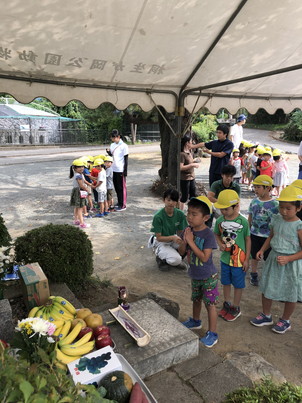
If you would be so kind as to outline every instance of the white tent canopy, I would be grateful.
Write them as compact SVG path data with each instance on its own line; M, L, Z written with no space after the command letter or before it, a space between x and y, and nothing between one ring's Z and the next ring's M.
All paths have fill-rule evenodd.
M271 113L280 107L287 113L302 106L302 66L301 62L302 38L302 0L98 0L26 0L11 0L2 3L0 33L0 92L10 94L22 103L27 103L40 96L45 97L58 106L62 106L74 99L82 101L88 108L94 108L105 102L110 102L121 110L133 103L139 104L144 110L149 110L157 104L172 112L183 106L190 111L206 106L213 114L222 106L234 115L241 106L247 108L250 113L255 113L261 106Z

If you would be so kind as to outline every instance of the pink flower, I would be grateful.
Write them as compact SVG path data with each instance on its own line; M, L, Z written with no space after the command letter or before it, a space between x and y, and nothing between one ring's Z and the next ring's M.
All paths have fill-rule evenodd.
M54 333L56 329L56 325L52 324L53 323L48 322L48 329L47 334L50 336Z

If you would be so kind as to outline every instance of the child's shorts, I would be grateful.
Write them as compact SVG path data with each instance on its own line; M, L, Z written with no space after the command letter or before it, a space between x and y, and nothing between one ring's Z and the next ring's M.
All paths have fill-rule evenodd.
M203 301L207 305L212 305L217 303L219 294L218 289L218 274L216 273L210 277L206 279L202 280L196 280L192 279L191 281L192 293L191 297L192 301Z
M256 259L256 255L257 253L261 248L265 242L267 238L266 237L262 237L252 234L250 235L251 239L251 253L252 259ZM271 250L271 248L270 248L266 250L263 255L264 261L266 260Z
M107 201L109 201L113 199L113 189L107 189Z
M101 203L106 201L107 199L107 191L101 191L103 190L99 191L98 192L98 202Z
M221 281L222 285L232 285L236 288L240 289L245 288L245 279L246 273L244 272L242 267L234 267L227 264L221 261Z

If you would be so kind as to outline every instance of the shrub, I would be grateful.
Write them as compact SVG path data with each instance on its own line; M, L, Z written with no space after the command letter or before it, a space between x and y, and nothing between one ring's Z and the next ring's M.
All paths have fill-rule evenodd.
M302 139L302 111L298 110L292 114L290 118L289 123L285 128L284 130L284 134L283 138L292 141L300 142Z
M22 264L38 262L48 278L50 280L54 282L64 282L72 287L80 283L92 274L93 270L93 255L91 242L85 232L76 227L71 226L66 224L62 225L55 225L51 224L35 229L31 230L22 236L17 238L15 242L15 261Z
M10 244L11 238L6 226L3 218L1 214L0 215L0 247L5 246L9 246Z
M302 387L293 385L287 382L282 384L274 384L270 379L264 379L260 384L256 384L254 387L250 388L247 387L241 388L228 394L223 402L226 403L261 403L268 403L272 402L277 403L297 403L302 401Z
M0 349L0 377L1 381L0 398L0 402L17 402L38 403L73 402L78 403L83 402L95 403L108 401L101 398L94 386L90 385L80 386L75 386L71 378L67 376L65 371L53 367L52 364L34 364L30 365L26 360L18 358L18 361L8 349L4 351ZM86 397L80 396L83 388L86 392Z

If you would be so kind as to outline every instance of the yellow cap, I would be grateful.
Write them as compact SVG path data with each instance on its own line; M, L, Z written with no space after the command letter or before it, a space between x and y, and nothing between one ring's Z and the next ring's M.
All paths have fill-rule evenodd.
M273 180L270 176L266 175L260 175L255 178L255 180L251 183L254 185L271 186L273 185Z
M293 186L301 190L302 190L302 179L298 179L294 181L289 185L292 186Z
M100 159L105 160L103 159L107 156L103 155L98 155L94 157L94 161L98 159Z
M238 195L236 191L228 189L221 191L218 196L217 202L213 203L215 207L220 209L227 208L234 205L238 204L240 200Z
M209 209L211 215L212 213L212 204L210 200L205 196L199 196L197 197L192 197L191 200L194 199L195 199L207 205Z
M271 153L271 147L270 146L266 146L264 147L266 151L270 151Z
M275 156L280 156L281 154L281 150L278 149L274 149L272 153L273 158Z
M73 166L79 167L83 167L85 166L85 162L83 160L79 159L75 159L72 163Z
M106 156L104 159L105 163L106 161L110 162L113 162L113 157L111 156Z
M260 145L258 145L257 149L256 149L258 154L262 154L266 151L264 147Z
M93 166L99 166L104 164L104 160L100 158L97 159L96 158L93 164Z
M238 152L239 153L240 152L239 149L235 148L234 148L232 152L235 153L233 152Z
M81 156L80 160L83 161L85 167L88 167L88 161L86 156L82 157Z
M300 191L297 187L290 185L281 191L279 198L278 198L275 200L288 202L297 201L302 201L302 195Z

